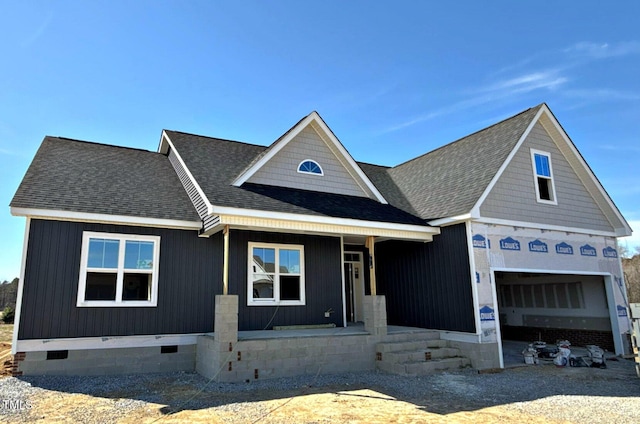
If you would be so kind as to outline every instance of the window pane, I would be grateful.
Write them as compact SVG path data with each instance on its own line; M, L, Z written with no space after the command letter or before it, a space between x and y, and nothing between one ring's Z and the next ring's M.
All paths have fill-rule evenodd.
M535 307L540 308L544 308L545 306L543 294L543 286L539 284L533 285L535 302Z
M558 307L561 308L567 308L569 307L568 302L568 298L566 290L566 284L556 284L556 292L558 303Z
M292 273L296 274L300 273L300 250L295 250L281 249L279 252L279 265L281 273Z
M539 197L543 200L552 200L551 197L551 192L549 184L552 181L546 178L538 177Z
M124 280L122 297L123 301L132 301L136 300L141 301L147 301L151 300L150 296L151 278L151 274L144 274L134 273L136 274L124 273Z
M532 294L533 288L531 285L524 285L522 286L524 301L524 307L528 308L532 308L534 306L533 302L533 298Z
M550 177L549 157L539 154L535 154L535 158L536 170L537 175L546 177Z
M118 261L119 241L115 240L91 238L89 241L89 250L87 267L92 268L102 268L115 269L118 265Z
M569 295L570 303L571 303L570 307L575 308L581 308L582 306L581 297L579 293L579 290L578 285L581 283L569 283L568 286Z
M522 298L522 286L520 285L513 285L513 291L514 301L515 307L520 308L524 306Z
M275 249L271 248L253 248L254 272L275 272Z
M287 275L288 276L280 276L280 300L300 300L300 277Z
M125 248L125 269L153 269L153 253L154 243L146 241L126 241Z
M554 289L553 285L549 284L544 286L545 288L546 307L549 308L555 308L557 307L555 298Z
M264 274L254 274L253 277L253 285L252 283L253 297L255 299L274 299L273 280L273 276Z
M86 283L85 300L107 300L114 301L116 294L116 274L106 273L97 273L87 272Z
M505 286L501 286L503 307L509 307L513 306L513 301L512 297L511 286L507 285L503 285Z

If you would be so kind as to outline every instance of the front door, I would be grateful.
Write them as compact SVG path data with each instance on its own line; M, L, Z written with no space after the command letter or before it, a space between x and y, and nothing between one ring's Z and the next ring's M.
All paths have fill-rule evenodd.
M364 284L362 257L362 252L345 252L344 259L345 291L346 317L348 322L364 322L363 312Z

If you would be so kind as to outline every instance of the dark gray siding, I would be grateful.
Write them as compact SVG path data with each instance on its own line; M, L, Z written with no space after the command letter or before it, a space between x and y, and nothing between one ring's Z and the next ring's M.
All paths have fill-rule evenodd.
M465 224L441 228L442 233L434 237L433 242L428 243L389 241L376 244L376 272L378 293L386 296L388 323L392 325L400 325L434 329L467 332L475 332L472 287Z
M141 227L40 220L33 219L31 223L29 238L19 335L19 340L28 339L194 333L213 331L215 295L222 292L222 242L220 233L208 239L198 237L196 231L187 231ZM82 238L83 231L110 232L128 234L157 235L161 236L160 249L158 307L119 308L101 307L76 307Z
M229 257L229 293L239 295L239 331L270 329L274 326L320 324L333 323L339 326L343 325L342 314L342 267L340 239L336 237L331 237L232 230L230 234L230 252L235 253ZM247 306L248 242L258 242L288 244L299 244L304 246L306 306L282 306L278 307L258 306ZM330 318L324 318L324 312L331 308L334 312Z

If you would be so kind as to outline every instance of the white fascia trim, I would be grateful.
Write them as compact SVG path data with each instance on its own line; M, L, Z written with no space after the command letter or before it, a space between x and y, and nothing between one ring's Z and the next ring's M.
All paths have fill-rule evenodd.
M12 215L43 219L72 221L81 222L91 222L111 224L131 225L148 227L196 230L202 229L202 222L140 217L102 214L82 212L43 209L23 208L11 207L10 211Z
M544 224L519 221L506 220L493 218L478 218L473 220L474 222L497 225L527 228L563 232L567 232L600 236L611 237L618 237L617 231L611 232L579 228Z
M276 142L269 152L236 179L231 185L239 187L255 174L260 168L281 150L306 127L314 121L325 133L338 150L349 165L374 195L378 201L384 204L389 204L386 200L360 168L342 145L336 138L333 133L327 126L317 113L314 111L301 121L282 139Z
M338 218L277 212L259 210L228 207L223 207L213 206L213 215L220 215L222 220L224 215L231 215L245 217L303 222L358 227L377 228L382 229L418 232L431 235L435 235L440 234L440 230L437 228L408 224L401 224L385 222L367 221L348 218Z
M24 281L26 266L28 244L30 229L31 218L27 216L25 224L25 230L23 244L23 249L21 261L21 267L18 285L15 314L15 320L12 338L12 347L11 352L13 356L18 352L17 347L18 335L20 324L20 320L24 287Z
M426 222L432 226L437 226L439 227L452 225L470 220L470 219L475 218L470 214L465 214L451 217L443 218Z
M557 120L547 107L546 105L542 105L548 119L561 136L566 145L569 147L575 158L586 172L590 179L597 189L599 193L604 199L616 217L623 226L625 231L624 234L619 234L619 236L629 236L632 234L632 230L628 223L610 197L602 185L598 180L593 172Z
M82 350L124 348L149 347L179 345L193 345L197 343L197 337L207 333L197 333L195 334L177 334L155 335L123 336L115 336L72 338L39 339L29 340L18 340L16 346L18 352L32 352L58 350Z
M480 216L480 207L492 190L524 142L542 114L546 111L546 106L543 105L528 126L508 156L492 179L487 187L471 210L471 215L476 216Z
M188 177L191 182L195 188L199 195L203 200L208 209L208 213L211 214L212 205L202 189L199 185L197 181L192 174L184 161L179 153L164 130L163 131L162 136L162 140L166 140L166 144L173 150L178 161L181 165ZM160 153L162 150L169 151L163 148L164 143L161 140Z

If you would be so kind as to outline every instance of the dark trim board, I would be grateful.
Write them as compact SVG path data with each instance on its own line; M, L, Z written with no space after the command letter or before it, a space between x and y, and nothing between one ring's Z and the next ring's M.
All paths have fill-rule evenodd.
M215 295L222 293L222 234L217 234L208 239L198 237L197 231L190 231L128 226L31 219L20 324L18 340L35 339L138 335L199 333L213 331ZM125 234L157 235L161 237L157 307L76 307L82 238L83 231L109 232Z
M239 295L239 331L271 329L276 326L324 324L332 323L338 326L343 326L342 309L342 277L341 238L332 237L238 230L231 230L229 240L231 253L229 264L229 293ZM248 250L248 242L258 242L284 244L304 245L306 306L247 306ZM334 311L329 318L325 318L325 312L330 309Z
M427 243L396 241L376 242L376 271L378 294L386 295L388 323L392 325L400 325L434 329L475 333L475 325L469 256L467 244L466 228L464 223L441 228L441 234L434 237L433 242Z

